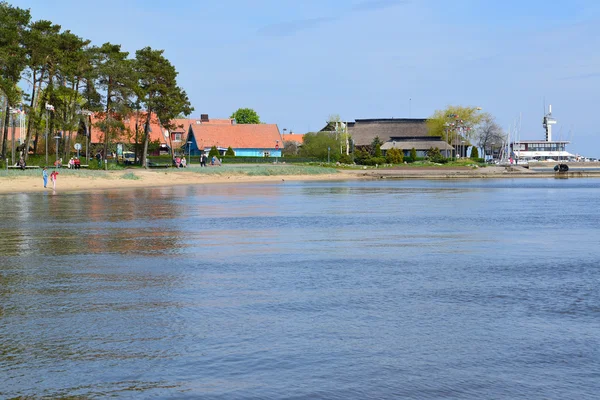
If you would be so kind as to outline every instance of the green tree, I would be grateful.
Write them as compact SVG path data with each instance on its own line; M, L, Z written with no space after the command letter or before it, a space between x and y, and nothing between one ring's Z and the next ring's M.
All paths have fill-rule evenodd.
M432 116L427 121L427 125L430 136L441 136L447 143L452 144L456 142L460 142L459 136L466 138L472 138L475 133L475 129L483 119L486 114L481 112L479 107L448 106L445 110L436 110Z
M410 151L410 155L412 162L415 162L417 158L417 153L416 148L413 147Z
M313 157L325 161L328 159L328 152L329 154L329 159L334 162L338 161L341 155L339 137L336 139L335 134L330 132L318 132L314 133L308 133L304 135L302 147L300 149L300 154L305 157Z
M235 156L235 152L234 151L231 147L230 145L226 151L225 156Z
M371 144L372 153L373 157L377 157L377 158L382 156L381 148L382 142L378 136L376 136L373 140Z
M55 55L55 51L61 27L46 20L41 20L32 23L26 32L24 37L27 56L27 67L25 77L30 83L32 88L29 100L28 117L26 132L25 147L27 150L30 146L34 128L36 134L34 142L34 153L37 152L39 140L39 132L43 121L44 127L49 122L42 119L46 113L45 104L41 104L42 97L48 96L48 93L43 93L43 85L48 84L47 80L53 77L48 73L54 63ZM28 150L25 153L25 161L28 157Z
M177 84L176 78L178 74L173 65L163 56L164 50L155 50L148 47L136 51L135 68L139 82L136 92L138 99L146 108L146 119L144 133L144 142L141 161L145 167L148 147L150 125L153 112L157 115L158 121L169 130L173 129L171 121L181 114L189 115L193 111L187 95Z
M29 10L24 10L17 7L13 7L4 1L0 3L0 90L6 99L4 131L2 137L2 158L6 161L6 147L8 135L8 127L10 119L9 107L15 107L20 103L22 96L21 91L18 87L18 83L21 78L21 75L26 66L26 50L24 44L24 40L25 32L31 18Z
M214 156L217 157L219 157L220 154L216 146L212 146L209 152L208 157L211 158Z
M130 113L130 101L135 85L135 75L132 66L132 62L127 58L129 53L121 51L121 46L109 43L104 43L97 51L96 65L98 76L97 82L99 87L104 90L104 103L103 120L97 124L104 134L104 155L106 156L108 152L109 144L124 131L123 117Z
M478 148L475 146L473 146L472 149L470 158L475 160L479 158Z
M89 67L89 59L87 56L86 48L90 42L79 37L73 34L68 30L60 34L57 49L58 54L57 58L58 72L57 76L60 84L56 84L55 95L56 100L55 109L56 122L60 130L64 132L63 136L64 146L64 156L66 160L69 156L74 133L76 133L80 123L80 110L86 103L85 97L80 92L80 87L84 78L84 75Z
M235 119L237 124L259 124L261 123L259 115L253 109L249 108L240 108L232 114L230 118Z
M398 164L403 163L404 159L404 155L402 150L401 149L391 148L393 149L389 149L386 153L386 162L393 164Z

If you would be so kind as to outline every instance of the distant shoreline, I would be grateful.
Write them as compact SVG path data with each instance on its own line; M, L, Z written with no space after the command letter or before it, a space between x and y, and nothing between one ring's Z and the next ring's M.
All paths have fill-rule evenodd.
M600 177L600 171L594 172L576 171L563 174L548 172L538 172L519 167L506 167L492 166L484 168L457 167L453 168L435 167L404 167L356 169L351 170L322 168L319 173L311 174L280 173L276 170L267 175L252 175L253 166L246 168L214 170L209 172L219 172L219 174L202 174L203 170L198 167L194 167L183 170L170 169L160 170L131 169L115 171L70 171L63 168L59 170L56 192L65 193L69 192L163 187L185 185L230 184L265 183L282 183L286 181L329 181L352 180L402 179L494 179L517 178L561 178ZM48 181L48 187L44 188L40 169L29 171L14 171L8 175L0 176L0 194L28 193L52 191L52 184Z

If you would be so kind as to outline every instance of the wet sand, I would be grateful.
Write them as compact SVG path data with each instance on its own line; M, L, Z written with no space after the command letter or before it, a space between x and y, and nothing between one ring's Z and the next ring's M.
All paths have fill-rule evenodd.
M77 171L69 171L59 174L56 187L57 192L121 189L183 185L192 185L266 182L279 183L287 181L318 181L341 180L376 179L457 179L480 178L535 177L555 177L555 173L542 173L533 171L520 167L499 167L495 166L483 168L457 167L453 168L433 167L402 167L372 169L332 170L332 174L298 175L288 175L250 176L234 172L217 175L194 173L193 169L185 171L173 170L149 170L137 169L117 171L86 171L78 175ZM52 191L52 184L49 179L48 187L44 188L40 170L38 176L29 174L21 176L17 174L0 177L0 194L15 193ZM578 176L600 176L592 173Z

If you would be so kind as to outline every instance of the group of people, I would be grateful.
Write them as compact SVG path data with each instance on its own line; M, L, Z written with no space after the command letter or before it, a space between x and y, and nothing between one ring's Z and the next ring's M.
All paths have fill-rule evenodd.
M176 168L186 168L187 166L187 161L184 155L183 157L176 156L173 161L174 164Z
M200 166L202 167L206 167L207 165L207 160L208 158L206 154L204 152L200 157ZM210 164L212 166L220 166L221 164L221 160L215 156L214 155L211 159Z
M68 165L67 165L69 169L80 169L81 167L81 163L79 158L77 157L71 157L71 158L68 163Z
M47 167L44 167L42 173L44 188L48 187L47 186L48 180L48 174ZM59 173L55 170L50 174L50 178L52 182L54 191L56 188L56 182L58 174Z

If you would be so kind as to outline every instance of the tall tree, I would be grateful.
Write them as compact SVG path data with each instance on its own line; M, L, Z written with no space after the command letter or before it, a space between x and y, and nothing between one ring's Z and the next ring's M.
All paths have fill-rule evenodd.
M2 158L6 161L6 146L8 135L8 127L10 115L9 108L14 107L19 104L22 97L18 84L22 73L26 66L26 53L24 43L24 33L30 21L31 16L29 11L14 7L3 1L0 4L0 90L7 99L4 129L2 137Z
M483 149L484 159L488 148L493 154L493 147L501 147L505 140L505 135L501 127L491 115L486 115L477 131L477 145Z
M26 132L25 149L29 149L34 127L41 124L43 116L45 115L45 104L40 104L40 102L44 80L50 76L48 72L50 68L54 63L54 58L58 37L61 27L45 20L41 20L32 23L24 35L27 58L27 66L26 77L31 85L32 89L29 98L28 116ZM36 152L39 138L39 132L37 129L34 144L34 152ZM28 151L25 151L25 161L28 156ZM45 124L49 124L46 119Z
M64 157L68 158L70 150L73 133L77 131L80 120L80 111L86 102L85 98L80 92L80 88L89 64L89 60L87 57L86 47L90 41L84 40L68 31L64 31L60 36L57 49L58 79L60 84L56 89L57 95L56 114L58 118L57 122L60 128L63 132L64 148Z
M336 138L334 133L330 132L318 132L316 133L308 133L304 135L302 147L300 149L300 154L305 157L313 157L322 160L327 160L329 155L330 160L334 162L338 161L341 155L340 148L340 142L339 138Z
M238 124L261 124L260 118L256 111L250 108L240 108L232 114L230 118L234 118Z
M460 141L459 136L466 138L472 138L475 132L475 127L484 119L484 114L479 112L481 108L477 107L449 106L443 110L436 110L433 115L427 121L427 125L430 135L435 136L440 136L448 143L452 145L457 141Z
M171 120L176 118L181 113L188 115L193 111L187 95L177 84L176 79L178 75L173 65L163 56L164 51L146 47L136 52L135 65L138 81L137 95L140 103L146 108L141 164L145 167L150 137L149 133L153 115L157 117L159 124L170 129Z
M97 124L104 134L104 145L103 149L105 158L108 152L109 145L113 139L117 138L124 130L123 118L131 112L130 101L135 85L135 76L132 61L128 59L128 52L121 51L121 46L109 43L106 43L97 49L95 62L95 66L97 70L97 81L98 85L103 91L104 108L103 115L103 120Z
M350 154L350 147L349 143L350 137L348 130L347 124L343 122L338 114L333 114L328 117L327 128L336 133L336 138L340 138L340 151L348 155Z

